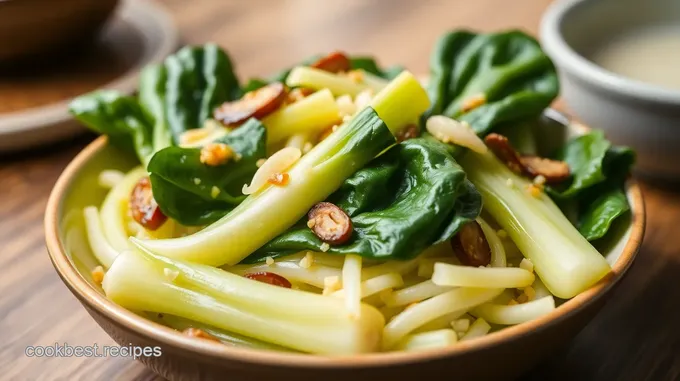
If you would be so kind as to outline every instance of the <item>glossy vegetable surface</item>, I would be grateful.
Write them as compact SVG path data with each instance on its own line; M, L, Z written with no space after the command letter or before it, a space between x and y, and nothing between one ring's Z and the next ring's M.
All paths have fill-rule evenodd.
M627 147L621 147L613 146L604 136L603 132L597 130L570 140L556 155L556 158L568 163L573 173L571 180L562 186L553 187L549 189L551 195L558 201L576 202L578 210L578 227L581 233L589 240L601 239L606 233L614 220L628 211L629 207L623 189L623 184L630 171L635 159L635 153Z
M437 41L430 59L430 78L427 90L433 105L426 115L445 115L458 120L468 122L478 134L485 134L501 123L536 117L547 107L558 94L558 79L552 63L542 50L536 40L520 31L514 31L486 34L479 34L463 30L459 30L445 34ZM471 102L476 99L483 100L470 110Z
M257 169L256 162L266 156L266 131L261 122L251 119L243 125L217 140L227 145L240 158L236 160L232 159L221 165L210 166L200 162L200 148L183 148L175 146L165 148L155 154L148 166L155 199L164 213L185 225L206 225L217 220L229 212L247 197L241 193L243 185L249 183Z
M330 246L329 253L344 254L358 254L367 258L410 260L431 245L448 240L466 223L477 217L481 209L481 197L467 179L462 169L442 145L423 139L410 139L396 146L345 181L338 191L327 199L341 208L351 217L354 233L347 243ZM303 250L318 250L322 242L307 225L305 217L295 226L271 241L246 260L252 262L270 256L274 257L293 253Z

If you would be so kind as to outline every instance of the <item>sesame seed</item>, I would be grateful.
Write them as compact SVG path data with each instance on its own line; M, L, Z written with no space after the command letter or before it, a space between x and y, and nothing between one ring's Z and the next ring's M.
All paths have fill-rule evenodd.
M500 229L497 232L497 236L498 234L499 238L504 239L508 237L508 235L506 231L502 229Z
M220 191L220 189L215 186L214 185L211 189L211 196L214 200L219 195Z
M310 219L309 221L308 219L307 225L311 230L315 225L315 219Z
M200 185L201 183L201 179L199 178L194 178L193 181L195 185Z
M258 160L257 159L256 165L258 168L262 166L266 161L267 160L263 158Z
M275 263L274 259L270 256L269 256L265 258L265 262L267 266L271 266L272 265Z
M511 188L515 187L514 186L514 183L512 179L510 178L509 177L506 181L506 185Z
M330 245L327 243L325 242L321 244L320 249L322 252L326 252L330 249Z

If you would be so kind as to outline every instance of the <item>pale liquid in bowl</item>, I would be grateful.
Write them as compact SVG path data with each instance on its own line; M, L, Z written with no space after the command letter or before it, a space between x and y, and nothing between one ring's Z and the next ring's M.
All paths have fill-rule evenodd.
M680 89L680 26L658 26L635 29L620 35L601 45L591 56L591 60L598 65L614 73L633 79L668 88Z

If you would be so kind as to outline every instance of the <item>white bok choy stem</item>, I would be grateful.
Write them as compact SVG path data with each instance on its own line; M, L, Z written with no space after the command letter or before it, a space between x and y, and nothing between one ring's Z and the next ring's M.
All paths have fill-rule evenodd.
M83 209L83 213L89 245L94 255L101 264L106 268L110 267L119 253L119 252L110 245L104 234L102 227L102 223L98 209L94 206L88 206Z
M270 265L265 264L249 265L239 265L228 267L225 270L238 275L245 275L250 273L265 272L270 272L281 276L292 282L307 284L322 289L324 288L324 279L327 277L336 277L341 278L342 273L341 269L336 268L314 263L308 268L304 268L299 266L298 262L288 261L278 261Z
M469 179L481 193L485 209L509 235L525 257L531 260L537 273L550 291L558 297L566 299L571 298L592 286L610 271L610 267L604 258L577 230L548 196L542 192L537 198L529 192L530 181L517 175L510 170L490 152L480 154L470 151L464 154L459 160Z
M440 286L433 283L432 280L427 280L411 286L389 293L382 297L382 299L386 306L391 307L404 306L413 303L418 302L443 293L452 289L452 287L444 286Z
M491 330L491 326L482 318L477 318L470 326L467 332L460 339L460 341L467 341L475 338L484 336Z
M384 319L378 310L369 305L361 303L359 316L351 316L347 311L344 300L271 285L248 279L213 267L176 260L138 251L127 251L120 254L104 277L103 288L108 298L127 309L169 314L192 320L252 338L305 352L334 355L374 352L379 346Z
M382 346L383 350L388 350L392 348L404 337L419 327L437 318L456 312L465 313L470 309L487 302L499 295L504 289L457 288L436 296L412 306L392 318L392 319L385 327L383 334L383 341Z
M328 89L323 89L312 94L294 103L285 106L263 119L262 122L266 127L267 131L267 141L269 146L281 142L289 137L301 134L309 136L319 133L326 128L340 122L340 112L334 97Z
M396 273L390 273L382 275L361 282L361 298L364 299L377 294L384 290L388 290L400 287L403 285L403 279L401 275ZM332 293L331 296L344 297L345 293L344 289L341 289Z
M451 329L441 329L439 330L408 335L401 341L397 347L399 350L410 351L429 350L428 349L445 347L453 345L457 343L458 339L456 332Z
M342 281L344 294L343 296L347 309L351 316L359 317L360 312L360 308L362 296L362 292L361 288L362 284L361 278L362 260L360 256L353 254L345 255L345 262L342 271Z
M505 248L500 238L492 227L482 218L478 217L476 220L479 224L490 247L491 251L491 267L507 267L507 262Z
M303 66L299 66L292 69L286 80L286 84L290 87L300 87L309 88L317 90L326 89L330 90L335 96L348 95L354 97L364 90L369 88L368 84L359 83L346 75L341 75L310 67Z
M432 278L432 282L437 285L442 286L472 287L483 288L521 288L530 286L535 280L534 274L521 268L503 267L494 268L465 266L441 263L434 264L434 272Z
M103 231L109 243L115 250L120 251L130 248L130 244L128 240L128 233L126 230L128 212L128 202L132 191L138 181L147 174L146 170L141 167L137 167L128 172L121 181L114 186L108 193L101 206L100 212Z
M471 311L472 315L482 318L488 322L501 325L513 325L518 324L535 319L550 312L555 309L555 299L551 296L547 296L540 299L525 303L513 305L503 305L488 303L478 306Z
M407 72L402 72L358 114L345 125L336 130L293 165L288 172L290 180L286 186L268 186L250 196L230 213L199 232L182 238L157 240L139 240L131 238L138 246L168 257L217 266L236 264L260 247L296 223L312 206L328 197L351 175L395 142L394 134L425 111L430 103L425 91L414 76Z

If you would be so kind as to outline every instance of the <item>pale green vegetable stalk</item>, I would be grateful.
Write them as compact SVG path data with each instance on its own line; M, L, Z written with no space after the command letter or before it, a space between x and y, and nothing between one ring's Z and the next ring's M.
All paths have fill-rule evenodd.
M106 268L110 267L119 253L110 245L103 232L101 219L97 208L93 206L88 206L83 209L83 213L88 239L88 241L93 253L99 262Z
M426 258L421 260L418 266L417 275L422 278L431 278L434 271L434 265L437 263L460 264L457 258L453 257L442 257L440 258Z
M268 186L252 195L226 216L196 234L180 238L159 240L132 240L139 246L165 256L212 265L236 264L260 247L296 223L312 206L326 198L340 186L346 179L394 142L394 134L429 107L429 100L425 91L411 73L403 72L372 100L370 107L365 108L346 125L340 127L294 164L289 171L289 183L285 186Z
M126 309L169 314L196 321L252 338L305 352L324 354L348 354L374 352L379 348L381 330L384 325L384 318L377 309L362 302L358 316L351 316L347 311L344 300L271 285L241 277L213 267L176 260L137 251L127 251L120 254L105 276L102 286L108 298Z
M439 330L445 328L451 328L453 323L462 316L465 315L465 312L460 312L458 311L442 316L427 323L414 330L413 333L421 333L435 330Z
M345 262L342 271L343 296L347 309L351 316L359 316L362 296L362 292L361 288L362 284L361 278L362 272L362 258L357 255L351 254L345 256Z
M389 273L363 281L360 286L361 300L377 294L385 290L389 290L403 286L403 279L401 275L396 273ZM331 296L340 297L345 297L345 290L341 289L332 293Z
M547 296L540 299L525 303L513 305L503 305L488 303L479 306L472 310L471 314L487 321L491 323L503 325L513 325L518 324L535 319L548 313L555 309L555 302L553 296Z
M490 152L480 154L469 151L459 160L470 180L482 195L485 209L509 235L525 257L532 261L536 271L550 291L558 297L566 299L571 298L592 286L610 271L610 267L603 257L576 229L547 195L542 193L537 197L532 196L527 189L531 183L527 180L513 173Z
M109 191L102 204L100 212L103 231L110 245L117 251L121 251L129 248L128 234L126 228L128 212L128 202L132 191L138 181L147 174L144 168L138 167L126 173L124 178Z
M237 347L276 351L293 352L292 349L261 341L216 328L202 323L171 315L166 314L160 317L155 313L146 313L147 317L152 320L180 331L183 331L189 328L194 328L199 329L213 336L226 345Z
M342 274L341 269L336 268L314 263L308 268L299 267L299 261L277 261L271 265L264 264L248 265L239 265L227 267L226 270L237 275L244 275L249 273L266 272L270 272L282 276L292 282L307 284L319 288L324 288L324 279L327 277L336 277L341 278Z
M490 247L491 251L491 261L490 263L491 267L506 267L507 261L505 250L503 243L495 231L483 218L480 217L476 219L483 231L485 237Z
M360 69L356 71L361 72L362 82L370 88L376 93L382 90L390 82L383 78Z
M317 90L326 89L330 90L335 96L348 95L354 97L364 90L370 87L365 84L356 82L351 78L345 75L340 75L332 73L319 69L303 66L292 68L292 70L286 80L286 85L293 87L300 87L309 88Z
M412 334L405 337L396 348L406 351L414 351L425 350L450 346L456 344L458 340L456 332L451 329L443 329L422 333Z
M378 276L390 273L397 273L401 275L404 275L416 269L419 262L419 258L413 258L415 259L404 261L390 261L380 264L368 267L363 268L362 273L362 279L364 280L377 277Z
M487 302L498 296L504 289L461 288L457 288L436 296L408 308L399 314L393 317L391 321L386 325L383 334L383 342L382 346L383 350L388 350L392 348L407 335L413 331L429 322L446 315L458 313L462 314L479 305Z
M403 306L418 302L443 293L452 289L451 287L435 285L431 280L427 280L422 282L384 295L382 299L386 306L391 307Z
M298 134L305 134L310 135L317 134L336 123L340 123L340 111L331 92L327 89L323 89L312 94L296 102L281 108L263 119L262 122L267 128L267 139L268 145L279 143L289 137Z
M475 338L484 336L491 330L491 326L482 318L478 318L471 325L466 334L461 337L459 341L467 341Z
M534 274L521 268L503 267L494 268L465 266L441 263L434 264L434 272L432 278L432 282L437 285L442 286L502 288L523 288L529 286L534 282L535 278Z

